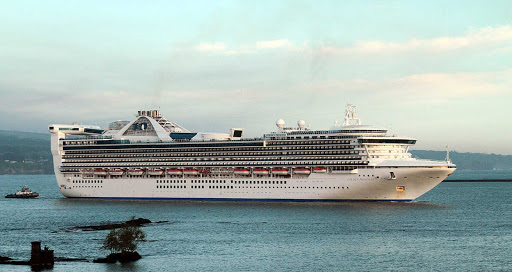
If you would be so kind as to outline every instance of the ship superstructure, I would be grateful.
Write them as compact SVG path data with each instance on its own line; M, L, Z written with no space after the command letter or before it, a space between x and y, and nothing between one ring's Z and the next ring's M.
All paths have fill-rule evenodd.
M408 151L416 142L414 138L387 136L387 129L362 125L354 106L348 104L343 125L336 124L330 130L311 130L302 119L295 127L286 127L283 120L277 120L277 132L265 134L260 138L243 138L244 128L233 128L227 133L194 133L162 116L159 110L139 111L134 121L115 121L104 130L96 126L75 125L49 125L56 178L62 193L65 197L215 200L332 201L349 200L408 201L413 200L432 189L455 170L455 165L448 161L434 161L414 159Z

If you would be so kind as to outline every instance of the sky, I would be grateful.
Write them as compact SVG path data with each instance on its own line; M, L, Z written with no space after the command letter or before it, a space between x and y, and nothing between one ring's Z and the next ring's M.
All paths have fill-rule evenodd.
M244 127L246 136L254 137L276 129L275 120L282 118L290 127L303 118L314 129L327 129L344 118L345 104L355 104L363 123L389 128L392 134L418 138L416 149L444 150L504 154L512 153L512 1L194 1L68 1L0 1L0 129L36 132L45 132L48 124L76 122L104 127L113 120L132 120L137 110L159 108L166 117L193 131L226 132L233 127Z

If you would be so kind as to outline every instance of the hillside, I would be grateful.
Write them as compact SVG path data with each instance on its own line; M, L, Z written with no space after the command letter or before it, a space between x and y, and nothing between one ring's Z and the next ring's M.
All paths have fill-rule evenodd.
M45 133L34 133L10 131L4 131L0 130L0 174L53 174L52 156L50 150L50 135ZM491 154L450 152L450 157L460 170L491 170L495 169L506 170L512 170L512 156ZM418 158L438 160L445 160L446 152L439 151L411 150L414 157Z
M42 133L33 133L9 131L4 131L0 130L0 174L53 174L52 156L50 150L50 135Z
M500 170L512 170L512 155L500 155L492 154L472 153L468 153L450 152L450 157L451 161L457 165L457 169L462 170L491 170L495 169ZM417 158L437 160L444 160L447 152L443 151L412 150L411 150L413 157Z

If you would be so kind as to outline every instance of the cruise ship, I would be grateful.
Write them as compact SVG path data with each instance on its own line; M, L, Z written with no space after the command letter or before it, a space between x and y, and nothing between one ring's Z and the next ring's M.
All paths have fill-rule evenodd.
M314 130L302 120L298 122L296 127L286 127L282 118L276 122L277 130L257 138L244 138L244 128L232 128L226 133L195 133L164 117L159 110L139 110L134 121L114 121L105 129L95 126L76 124L69 125L55 124L49 125L55 174L60 191L64 196L72 198L157 199L185 200L262 201L411 201L426 193L440 183L457 168L447 157L446 161L433 161L413 158L408 149L416 143L416 138L391 136L385 128L363 125L357 116L355 106L347 105L344 122L326 130Z

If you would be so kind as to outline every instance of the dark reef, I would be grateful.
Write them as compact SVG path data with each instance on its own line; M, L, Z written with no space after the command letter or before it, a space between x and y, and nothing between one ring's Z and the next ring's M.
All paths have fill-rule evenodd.
M146 224L152 223L152 221L148 219L140 218L136 218L138 219L129 220L125 222L121 223L109 223L101 225L81 226L74 227L74 229L78 229L84 231L91 231L108 230L130 226L142 226ZM163 223L161 222L156 222L159 223Z
M110 254L105 258L99 258L94 260L93 262L96 263L115 263L118 261L121 263L126 263L136 261L142 258L139 253L135 252L124 252L120 253L114 253Z

